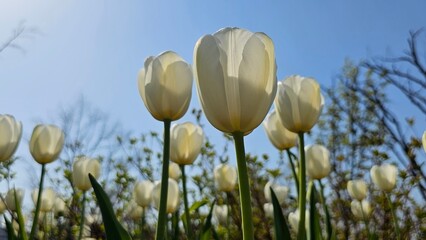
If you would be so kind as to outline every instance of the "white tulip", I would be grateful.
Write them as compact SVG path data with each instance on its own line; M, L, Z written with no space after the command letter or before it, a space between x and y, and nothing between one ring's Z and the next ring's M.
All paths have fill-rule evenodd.
M67 203L61 198L60 197L56 197L53 208L54 213L57 215L62 213L63 214L67 213L68 211Z
M270 187L272 187L277 198L281 206L284 203L289 191L289 188L285 186L283 186L276 184L271 181L268 181L264 188L264 193L265 197L268 202L272 202Z
M265 119L263 123L264 128L267 135L272 144L279 150L284 150L289 149L295 146L297 142L298 136L294 133L285 128L278 116L276 110L273 110Z
M139 182L138 181L135 185L133 192L133 197L134 201L140 206L143 207L147 207L151 204L152 198L152 191L154 187L153 183L147 180Z
M185 122L185 123L173 125L171 128L170 145L170 160L180 165L185 165L192 164L200 153L202 147L204 143L204 135L203 131L201 127L196 125L189 122Z
M22 134L22 122L16 121L14 117L10 115L4 115L0 114L0 162L2 162L10 159L15 152L19 144Z
M24 197L24 193L25 193L23 189L15 189L11 188L7 193L5 199L6 204L9 210L14 211L16 211L15 198L15 190L16 192L17 199L19 203L22 209L22 202Z
M361 201L361 203L357 200L353 200L351 203L351 210L353 214L357 219L364 220L364 215L366 219L368 219L372 211L370 203L365 199ZM362 204L362 208L361 206Z
M298 230L300 217L300 212L298 208L295 212L293 212L289 213L288 220L289 223L294 232L297 234ZM309 228L309 219L310 215L308 210L306 210L305 213L305 229L308 230Z
M144 210L145 209L134 202L132 201L127 207L126 213L127 211L127 216L131 219L135 221L140 221L142 218Z
M174 163L175 162L170 162L169 165L169 178L171 178L177 181L178 181L182 174L181 170L178 164Z
M169 177L168 182L167 203L166 212L170 214L175 212L179 206L180 199L179 196L179 189L178 184L174 179L170 178ZM157 181L154 186L153 191L153 201L156 208L158 209L160 204L161 183L161 181Z
M352 180L348 181L347 185L347 189L349 193L349 194L352 198L357 200L360 201L364 199L366 197L368 189L365 181L361 179L357 179L359 180Z
M220 131L227 133L240 132L247 135L261 124L269 110L276 93L276 69L274 45L271 39L263 33L254 33L240 28L224 28L213 34L204 36L197 41L194 50L194 71L200 103L206 117L211 124Z
M214 205L213 211L213 215L217 222L223 226L225 226L227 225L228 217L228 206L226 205Z
M73 164L73 168L72 177L74 186L79 189L83 191L87 191L88 190L92 187L90 181L89 177L89 173L96 179L98 179L100 175L101 171L100 165L97 159L85 157L79 157L77 158L76 158Z
M188 109L191 98L192 90L193 76L190 65L183 60L179 55L171 51L166 51L155 57L151 56L146 59L143 67L138 74L138 82L139 92L146 107L153 117L159 121L168 120L176 120L182 117Z
M272 219L274 218L273 205L272 203L268 202L269 203L265 203L263 206L265 214L267 217Z
M41 195L40 202L41 200L40 207L40 211L43 212L47 212L51 211L54 205L56 199L56 195L55 191L51 188L46 188L42 190ZM39 193L39 189L34 189L32 192L32 199L35 206L36 206L37 202L38 195Z
M226 164L221 164L217 166L216 166L214 170L214 177L216 186L219 191L223 191L228 192L234 190L235 186L237 182L237 173L235 168Z
M38 124L34 129L29 144L30 148L30 152L33 157L38 163L43 164L51 163L58 158L62 150L64 143L64 134L62 130L58 127L54 125L48 125Z
M283 125L289 130L296 133L309 132L317 122L323 108L324 100L320 91L320 85L312 78L308 78L294 75L278 83L277 96L275 100L275 107Z
M309 145L305 147L306 159L306 168L307 174L310 178L315 179L321 179L325 177L330 173L331 169L329 157L329 151L324 146L315 144L313 145Z
M396 166L388 164L384 164L380 166L375 165L371 168L370 172L372 181L378 188L384 191L389 192L395 188L398 170Z

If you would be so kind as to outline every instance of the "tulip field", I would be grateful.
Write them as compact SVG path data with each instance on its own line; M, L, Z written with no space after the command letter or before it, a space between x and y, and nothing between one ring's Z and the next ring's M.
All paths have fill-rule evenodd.
M125 153L120 158L81 153L77 151L85 142L73 142L64 127L51 124L40 124L34 127L29 143L29 152L39 168L38 188L31 190L32 207L24 206L24 188L10 186L7 193L1 196L0 207L8 239L155 239L159 240L184 239L310 239L330 240L339 239L426 239L426 194L424 168L426 156L426 133L415 133L406 144L399 137L405 126L389 127L387 132L379 130L396 121L387 114L377 115L377 109L385 110L380 97L372 94L380 92L370 76L387 76L367 71L365 85L359 85L360 68L347 65L338 90L323 89L316 78L292 75L277 82L276 49L273 40L266 34L239 28L223 28L214 33L203 36L195 43L192 65L175 52L169 50L147 58L137 75L138 89L143 103L153 118L164 125L161 133L150 132L137 137L113 136L116 145ZM20 146L24 125L10 113L0 115L0 160L6 173L14 168L15 152ZM245 144L245 138L257 128L263 128L266 138L277 151L258 155L252 154ZM204 130L207 123L223 134L223 143L214 143ZM423 92L419 91L421 102L426 100L426 73L423 74ZM201 110L188 110L193 97L198 99ZM179 121L186 114L193 114L193 121ZM409 159L405 165L396 160L398 156ZM51 168L53 162L61 162L63 168ZM66 159L64 152L76 152L71 159ZM398 143L404 146L401 150L390 151ZM103 170L107 164L112 164L108 173ZM54 191L55 183L62 188L58 191ZM112 179L102 178L108 174L113 175ZM193 85L198 96L192 96Z

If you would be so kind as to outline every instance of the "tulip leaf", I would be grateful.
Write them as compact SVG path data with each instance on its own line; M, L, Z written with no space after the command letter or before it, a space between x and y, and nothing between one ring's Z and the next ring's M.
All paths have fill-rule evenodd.
M5 222L7 231L8 240L16 240L17 238L15 234L15 232L11 223L11 221L10 223L6 217L4 217Z
M313 240L320 240L322 239L320 222L320 218L318 210L316 208L316 203L317 205L319 199L318 197L318 193L313 182L311 182L310 187L310 210L309 214L310 218L309 219L310 239Z
M194 202L189 209L189 212L190 214L208 203L210 202L206 199L202 199L204 200ZM183 212L180 217L181 220L184 225L184 229L187 230L187 224L185 212Z
M213 234L213 238L216 239L217 239L217 235L215 232L211 222L212 217L213 213L213 209L216 201L215 199L211 205L209 213L205 221L202 231L200 239L203 240L210 240Z
M291 239L291 236L288 225L285 218L284 217L281 207L275 193L274 192L272 188L270 186L272 204L273 204L274 227L275 233L275 239Z
M19 229L20 235L20 239L24 240L28 239L27 234L25 230L25 226L24 219L22 213L20 204L19 200L17 196L16 189L14 189L14 198L15 206L18 217Z
M112 205L107 195L100 185L93 176L89 173L89 178L97 199L102 215L103 220L104 222L107 239L122 240L129 240L132 238L129 234L118 221L113 210Z

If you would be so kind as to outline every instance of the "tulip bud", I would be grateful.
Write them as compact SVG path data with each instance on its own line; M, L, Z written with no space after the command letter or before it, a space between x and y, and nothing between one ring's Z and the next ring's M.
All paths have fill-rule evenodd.
M0 162L6 161L6 160L10 159L15 152L19 144L21 138L22 132L22 126L21 122L16 121L14 117L10 115L0 115Z
M284 203L289 191L289 188L285 186L282 186L275 184L271 181L270 181L265 185L264 190L265 197L268 202L272 202L270 188L272 187L277 198L281 206Z
M54 125L48 125L38 124L34 129L29 143L30 149L31 154L36 161L41 164L45 164L50 163L57 159L60 154L64 144L64 134L62 130L58 127Z
M5 199L6 204L9 210L14 211L16 211L15 198L15 190L16 192L16 196L20 206L21 206L22 209L22 203L24 196L24 191L25 190L17 188L19 189L10 189L7 193Z
M426 151L426 131L425 131L422 136L422 142L425 153Z
M169 178L171 178L177 181L178 181L181 176L182 173L181 172L179 165L173 162L170 162L169 167Z
M263 206L265 214L267 217L272 219L274 218L273 205L272 203L268 202L269 203L265 203Z
M179 206L180 199L179 196L179 192L178 183L173 179L169 178L168 181L167 205L166 212L170 214L175 212ZM154 186L152 195L154 204L157 209L159 208L160 202L161 185L161 181L157 181Z
M296 146L297 140L298 135L294 133L285 128L283 124L282 124L276 111L277 110L273 110L266 118L263 124L265 130L269 139L274 146L279 150L284 150L289 149L295 146Z
M0 198L0 214L3 214L7 207L6 206L5 201L4 203L3 198Z
M185 123L173 125L171 129L170 144L170 160L180 165L185 165L192 164L195 160L199 154L203 145L204 141L204 134L202 128L189 122L185 122Z
M329 151L324 146L315 144L313 145L309 145L305 147L306 157L306 168L307 174L310 178L315 179L321 179L329 175L331 169L329 157Z
M351 203L351 210L354 216L358 219L359 219L363 220L365 215L366 220L370 215L372 211L370 204L367 200L363 199L361 202L357 200L353 200ZM361 206L362 204L362 208Z
M77 157L74 162L73 167L72 177L74 186L79 189L83 191L87 191L88 190L92 187L90 181L89 176L89 172L96 179L98 179L100 175L100 171L101 171L99 162L95 159L86 157Z
M384 164L380 166L375 165L371 168L370 172L373 183L380 189L383 191L389 192L394 189L394 188L396 184L397 172L398 172L397 168L393 165L388 164Z
M296 133L306 132L310 131L317 122L323 107L324 101L320 91L320 87L316 80L295 75L294 75L278 83L277 96L275 100L275 107L283 125L289 130Z
M288 220L289 223L294 232L297 234L298 230L300 213L299 209L298 209L294 212L289 213ZM305 227L307 231L309 228L309 224L310 220L309 219L310 215L308 210L306 210L305 213Z
M179 55L171 51L166 51L155 57L151 56L145 60L144 67L138 72L138 82L139 92L146 107L153 117L159 121L168 120L176 120L182 117L187 111L191 99L192 89L192 80L193 76L190 65L185 62Z
M55 215L62 214L68 213L67 212L68 210L66 202L61 198L60 197L56 197L53 208Z
M360 201L364 199L366 197L367 193L367 186L365 181L361 179L357 180L352 180L348 181L347 185L347 189L349 193L349 194L352 198L357 200Z
M136 183L136 184L133 191L133 198L136 203L141 207L147 207L151 204L152 198L152 192L154 185L153 183L147 180L146 180Z
M143 214L144 208L132 201L127 208L127 216L131 219L135 221L140 221L140 218L141 220Z
M54 205L56 198L56 194L54 190L50 188L47 188L42 190L40 201L41 201L40 206L40 211L43 212L47 212L51 211ZM32 192L32 198L34 205L36 205L39 191L38 189L34 189Z
M213 34L204 36L198 40L194 49L194 71L200 103L206 117L211 124L220 131L227 133L241 132L247 135L262 123L271 106L276 93L276 69L274 47L272 40L263 33L254 33L240 28L224 28Z
M228 217L228 206L226 205L214 205L213 211L213 215L217 221L220 225L225 226L227 225Z
M216 166L214 170L214 176L217 189L220 191L230 192L230 191L234 190L235 186L237 182L237 173L234 167L230 166L226 164L221 164L217 166Z

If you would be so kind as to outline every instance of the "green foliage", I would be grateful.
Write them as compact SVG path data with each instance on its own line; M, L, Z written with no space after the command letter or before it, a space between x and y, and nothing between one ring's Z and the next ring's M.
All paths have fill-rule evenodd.
M93 176L90 173L89 176L92 186L97 198L100 209L101 209L102 217L104 221L107 238L111 239L122 240L131 239L131 236L129 234L118 221L113 210L111 202L110 203L109 198L102 188Z
M270 187L272 203L273 205L274 227L275 233L275 238L278 239L291 239L291 236L288 225L283 215L281 207L277 198L272 188Z

